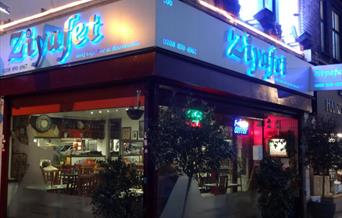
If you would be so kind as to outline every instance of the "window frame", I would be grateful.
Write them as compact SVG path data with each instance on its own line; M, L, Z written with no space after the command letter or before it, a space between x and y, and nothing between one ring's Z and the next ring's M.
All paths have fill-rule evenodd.
M320 46L321 52L324 53L327 51L326 40L326 26L325 22L326 18L326 10L325 12L326 7L325 2L324 0L320 0L320 9L319 7L320 13Z
M332 9L331 14L331 23L332 21L331 28L332 45L331 50L332 57L334 60L341 61L341 41L340 22L340 14L337 13L335 9ZM337 24L335 23L336 19L337 17Z

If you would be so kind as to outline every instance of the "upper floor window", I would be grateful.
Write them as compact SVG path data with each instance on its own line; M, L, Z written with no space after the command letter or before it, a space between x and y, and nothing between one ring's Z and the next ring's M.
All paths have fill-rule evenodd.
M323 0L320 0L320 41L321 51L324 52L325 50L325 34L324 17L324 4Z
M334 59L339 60L341 59L340 54L340 32L339 15L334 11L332 11L332 55Z
M299 16L298 18L299 10L299 0L289 0L285 1L277 0L239 0L240 7L241 6L239 15L240 19L248 23L257 27L258 22L254 19L254 15L260 11L265 8L273 12L274 16L276 22L280 24L281 28L281 39L286 43L290 44L295 43L295 39L299 34Z

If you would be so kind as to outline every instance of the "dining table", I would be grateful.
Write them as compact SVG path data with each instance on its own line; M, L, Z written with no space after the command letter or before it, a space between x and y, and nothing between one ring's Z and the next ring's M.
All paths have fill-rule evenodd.
M53 185L55 184L49 185L50 184L46 184L42 185L30 185L25 187L25 189L33 190L44 191L52 192L57 191L65 190L67 186L66 184L61 184Z

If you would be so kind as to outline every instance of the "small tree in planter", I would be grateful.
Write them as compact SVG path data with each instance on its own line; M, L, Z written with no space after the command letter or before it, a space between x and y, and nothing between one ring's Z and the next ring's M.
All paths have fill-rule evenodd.
M296 176L291 168L284 169L280 159L273 159L269 157L266 157L261 161L259 170L256 175L256 180L259 194L258 203L263 218L288 218L290 215L294 208L294 202L296 194L296 189L294 186L292 178Z
M141 179L138 175L134 165L126 165L120 157L116 160L110 160L101 163L102 169L100 173L98 184L92 196L93 213L96 217L103 218L139 218L143 217L142 201L142 197L132 190L132 188L141 187Z
M267 156L260 162L260 166L256 175L257 189L259 194L258 203L263 218L274 218L272 217L283 218L294 217L295 215L296 198L298 198L299 194L298 184L299 184L297 171L296 150L296 141L295 134L290 131L288 132L282 132L274 138L280 138L282 143L286 143L285 147L289 161L289 166L285 168L283 164L279 158L272 158Z
M326 181L325 177L329 175L329 170L337 167L341 165L342 157L342 144L337 140L336 133L336 122L332 119L325 119L322 117L309 117L304 127L304 137L308 146L306 155L307 159L307 163L313 170L314 174L318 175L323 176L321 198L323 198L325 193L325 185ZM334 205L323 202L319 204L313 202L310 204L311 210L315 211L311 214L315 217L333 217L334 213L335 207Z
M151 152L157 169L173 165L180 174L184 174L189 177L187 188L187 192L185 198L185 204L183 208L183 216L184 218L187 200L192 180L197 178L195 175L202 173L209 173L216 172L220 166L220 161L224 160L232 156L232 150L229 144L224 138L224 133L222 129L215 120L213 110L213 108L209 107L206 102L199 102L190 98L183 108L178 108L173 106L160 110L159 121L153 125L148 134L151 148Z

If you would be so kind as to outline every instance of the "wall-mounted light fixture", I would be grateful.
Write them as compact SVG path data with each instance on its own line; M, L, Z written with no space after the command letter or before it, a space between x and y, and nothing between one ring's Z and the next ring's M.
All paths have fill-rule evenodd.
M266 32L270 32L274 27L275 21L275 17L273 13L273 12L266 8L264 8L257 13L254 16L255 19L258 20L258 21L264 30Z
M309 49L310 49L312 45L311 38L311 34L305 31L305 32L298 37L296 38L296 42L300 43L303 46L304 50Z
M8 6L2 2L0 2L0 12L2 12L9 15L10 14L10 10L9 6Z

